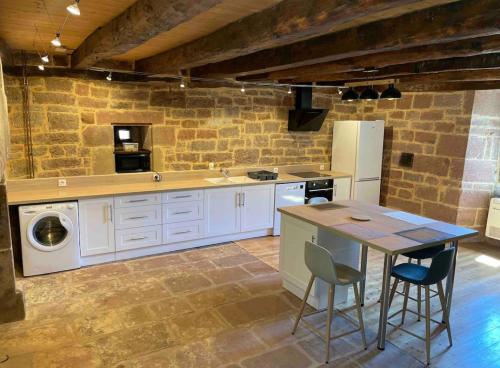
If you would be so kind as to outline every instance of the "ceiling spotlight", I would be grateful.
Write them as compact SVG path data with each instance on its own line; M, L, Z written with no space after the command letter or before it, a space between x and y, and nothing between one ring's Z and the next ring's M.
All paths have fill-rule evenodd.
M71 14L76 16L80 16L81 13L80 12L79 5L78 7L79 0L75 0L75 2L66 7L67 11Z
M375 100L379 98L379 95L377 91L372 87L367 87L361 94L359 98L363 100Z
M61 47L62 43L61 44L60 33L56 33L56 37L51 41L52 45L56 47Z
M41 65L38 65L38 69L41 71L44 71L45 69L44 65L43 64L39 64Z
M179 86L181 87L179 88L185 88L185 85L184 78L181 78L181 81Z
M288 89L287 93L290 94L292 94L292 89L290 85L288 88Z
M341 95L342 94L342 90L339 86L337 89L338 94Z
M108 72L110 73L106 76L106 78L108 81L112 81L112 72Z
M377 68L373 67L365 67L362 71L362 72L367 73L375 73L379 71Z
M390 100L397 99L401 98L401 93L398 89L394 87L394 84L389 84L389 87L385 90L382 93L380 97L382 99L386 99Z
M47 54L43 54L45 55L41 56L41 59L43 63L48 63L49 61L49 56Z
M245 91L245 87L243 83L242 83L240 91L243 93L245 93L246 89Z
M351 87L348 90L342 94L341 100L344 101L348 101L350 102L358 99L359 97L358 93Z

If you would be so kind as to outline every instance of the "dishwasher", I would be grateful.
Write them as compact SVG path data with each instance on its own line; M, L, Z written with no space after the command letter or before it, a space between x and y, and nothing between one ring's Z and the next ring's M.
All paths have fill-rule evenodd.
M303 205L305 202L305 189L306 185L305 182L293 182L295 183L276 184L275 189L275 207L274 222L273 235L276 236L280 235L281 214L278 210L278 208L297 205Z

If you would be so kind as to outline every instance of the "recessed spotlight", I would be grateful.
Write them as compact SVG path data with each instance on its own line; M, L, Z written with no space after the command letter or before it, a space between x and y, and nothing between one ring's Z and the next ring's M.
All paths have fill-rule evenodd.
M69 13L76 16L80 16L81 13L80 12L79 5L78 7L79 0L75 0L75 2L74 3L67 6L66 8Z
M56 37L51 41L52 45L56 47L61 47L62 43L61 44L60 33L56 33Z

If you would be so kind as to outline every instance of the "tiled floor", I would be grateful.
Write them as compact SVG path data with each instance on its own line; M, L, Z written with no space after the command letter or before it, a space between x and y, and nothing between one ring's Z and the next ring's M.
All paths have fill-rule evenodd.
M8 354L11 358L0 367L203 367L288 368L323 367L324 343L302 326L294 337L290 331L299 300L280 287L280 276L274 268L278 262L279 238L268 237L177 253L110 264L55 274L19 280L19 285L25 290L28 316L25 321L0 326L0 354ZM452 316L454 347L448 350L445 333L438 336L433 344L433 365L437 367L500 367L500 279L499 270L474 261L479 254L487 254L500 258L500 251L477 244L461 248ZM332 367L422 367L424 343L396 332L390 335L386 350L379 353L375 345L378 311L377 299L382 257L374 252L370 252L365 324L370 345L367 351L362 350L358 332L332 342ZM333 328L336 334L353 328L338 316L334 321ZM419 332L424 324L410 319L407 324ZM325 326L322 315L315 323Z

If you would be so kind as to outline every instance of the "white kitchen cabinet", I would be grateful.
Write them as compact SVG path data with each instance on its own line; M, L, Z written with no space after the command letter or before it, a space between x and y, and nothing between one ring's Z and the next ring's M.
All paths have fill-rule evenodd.
M204 202L205 226L205 236L208 237L225 235L230 234L234 234L240 232L241 222L241 213L239 205L239 201L241 192L241 186L233 187L210 189L205 190Z
M334 184L333 201L338 200L349 200L351 196L351 179L350 177L347 177L343 178L338 178L334 179Z
M263 185L245 186L241 188L241 201L240 205L241 211L241 230L242 232L266 229L273 227L274 215L274 202L275 184Z
M120 208L115 209L115 216L114 220L115 224L115 229L126 229L138 227L158 225L162 224L162 210L161 205L151 205L147 206L143 206Z
M154 246L162 244L162 225L153 225L155 226L150 226L135 228L116 230L115 234L116 238L116 251L120 251L147 247Z
M104 198L88 199L79 200L79 219L80 247L82 256L90 256L115 252L114 226L113 211L113 197L102 197Z

